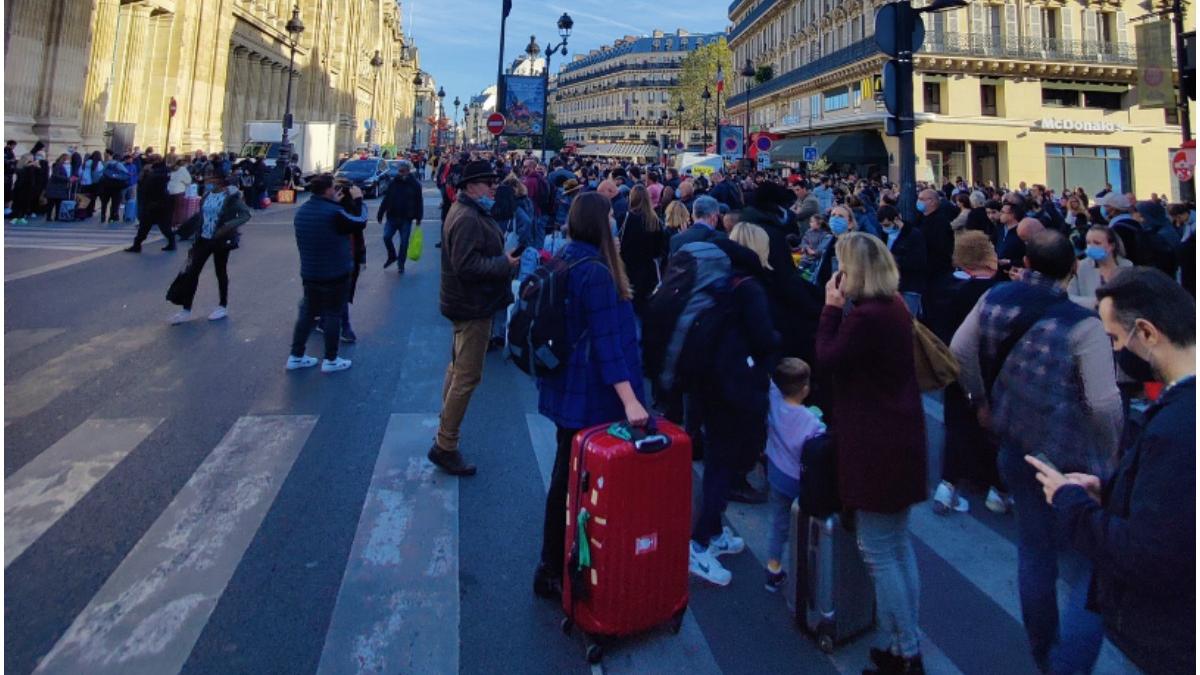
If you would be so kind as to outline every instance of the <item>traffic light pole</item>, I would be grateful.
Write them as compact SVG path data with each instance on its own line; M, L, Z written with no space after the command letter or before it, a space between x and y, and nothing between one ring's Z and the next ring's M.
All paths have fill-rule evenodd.
M1185 91L1183 73L1186 66L1187 56L1184 40L1184 21L1182 0L1173 0L1172 6L1173 22L1175 37L1175 44L1176 66L1180 74L1180 84L1176 88L1178 104L1177 109L1183 142L1192 140L1192 133L1190 119L1189 92ZM1180 182L1180 197L1183 202L1195 202L1195 180L1193 176L1192 180Z
M897 130L899 137L899 176L900 190L898 209L904 222L915 223L916 182L915 131L913 90L914 84L913 55L913 34L915 13L907 0L898 7L895 36L897 48L896 68L898 84L899 113L897 123Z

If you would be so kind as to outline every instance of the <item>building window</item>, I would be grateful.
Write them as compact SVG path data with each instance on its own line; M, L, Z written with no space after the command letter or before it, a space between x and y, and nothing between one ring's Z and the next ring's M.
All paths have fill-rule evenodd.
M820 119L821 101L821 96L818 94L814 94L810 96L810 119Z
M824 103L824 111L828 112L845 109L849 107L849 97L847 88L844 87L831 90L828 90L823 93Z
M983 116L998 116L997 97L998 89L996 85L992 84L981 84L980 90L981 94L981 111Z
M1042 102L1044 106L1057 107L1079 107L1080 103L1080 92L1075 90L1061 89L1056 89L1043 87L1042 92Z
M924 111L929 113L942 114L941 97L941 90L940 83L936 82L927 82L923 84L923 95Z
M1164 120L1166 124L1174 125L1178 125L1180 119L1178 109L1174 107L1169 106L1164 109Z
M852 105L856 108L860 108L862 103L862 87L861 82L856 82L850 87Z
M1097 108L1105 110L1115 111L1122 110L1122 94L1119 92L1109 92L1087 91L1083 93L1084 106L1088 108Z
M1047 186L1059 191L1081 186L1090 194L1102 189L1107 182L1118 194L1132 190L1129 156L1129 148L1061 145L1046 144Z
M1115 12L1101 12L1098 17L1098 25L1100 41L1105 44L1111 44L1117 42L1116 37L1118 32L1116 22L1117 17Z

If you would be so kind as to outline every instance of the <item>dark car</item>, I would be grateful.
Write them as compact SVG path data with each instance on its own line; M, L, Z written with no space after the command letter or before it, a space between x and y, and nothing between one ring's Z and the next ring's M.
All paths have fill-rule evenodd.
M386 191L392 179L389 173L388 163L384 160L375 158L354 159L344 162L336 172L335 177L347 179L360 188L368 198L378 197Z

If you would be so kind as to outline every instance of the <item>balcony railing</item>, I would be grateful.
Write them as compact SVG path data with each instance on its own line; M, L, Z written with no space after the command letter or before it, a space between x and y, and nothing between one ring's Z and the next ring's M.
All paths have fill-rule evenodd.
M662 70L677 69L682 66L682 59L668 62L649 63L626 63L614 65L606 68L582 74L570 75L571 71L567 70L559 76L558 81L562 85L629 70Z
M628 127L647 127L651 128L666 127L678 128L678 123L675 119L665 122L660 119L654 120L640 119L636 120L620 119L605 119L607 120L586 121L560 124L559 128L565 130L583 128L594 128L619 126Z
M967 56L1003 59L1130 65L1137 63L1136 48L1128 43L1118 43L1050 38L1013 38L984 34L933 32L927 34L920 53L953 56ZM818 58L762 84L752 86L751 91L756 99L809 80L841 67L882 55L872 36ZM745 104L746 91L730 97L727 105L734 106Z
M734 40L741 34L753 23L760 18L779 2L779 0L763 0L759 5L752 10L740 21L736 24L730 32L728 38L731 43Z

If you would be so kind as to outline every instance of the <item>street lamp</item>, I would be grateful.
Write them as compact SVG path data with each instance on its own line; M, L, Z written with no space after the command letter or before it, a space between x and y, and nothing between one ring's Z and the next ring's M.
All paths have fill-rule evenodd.
M417 149L417 120L422 111L420 89L423 85L424 81L418 70L412 82L414 86L414 111L412 123L412 133L410 137L410 150L414 153Z
M573 20L565 11L556 23L561 40L558 44L553 46L547 45L544 53L545 59L543 74L544 79L542 93L542 108L541 160L544 164L546 160L546 149L549 120L547 101L547 96L551 57L557 53L565 56L567 52L567 43L573 28ZM531 62L537 53L537 45L532 35L528 49L532 49Z
M687 143L684 139L684 123L683 114L685 110L682 100L677 104L676 111L680 129L679 138L678 142L686 147Z
M299 7L295 6L291 17L285 27L289 35L290 49L287 86L285 100L285 112L282 124L282 136L279 154L276 164L279 179L278 184L284 184L290 166L292 151L289 134L292 123L291 100L295 51L300 35L306 29L299 16Z
M444 101L446 94L443 87L439 86L437 96L439 100L438 105L438 109L436 119L437 123L436 126L437 136L436 145L440 152L442 141L442 136L441 123L444 116Z
M751 100L751 92L750 94L752 79L755 74L755 68L750 58L747 58L740 74L747 79L746 84L746 109L744 133L742 148L742 159L748 158L748 146L750 138L749 128L750 124Z
M369 124L366 135L366 142L369 153L374 140L374 129L376 125L374 104L379 81L379 70L383 64L383 60L380 51L376 50L370 62L370 64L374 71L374 78L371 95L369 118Z
M712 96L706 84L700 96L704 107L702 121L702 136L703 152L707 151L708 138L707 129L707 113L709 102Z
M459 125L458 111L461 104L459 97L456 96L453 103L455 110L453 121L455 131L454 132L454 137L455 143L461 146L460 130Z

